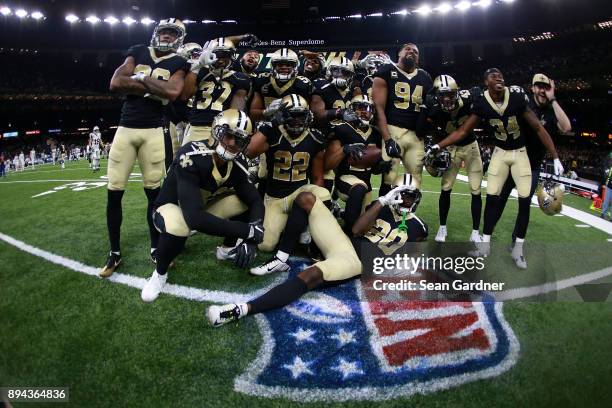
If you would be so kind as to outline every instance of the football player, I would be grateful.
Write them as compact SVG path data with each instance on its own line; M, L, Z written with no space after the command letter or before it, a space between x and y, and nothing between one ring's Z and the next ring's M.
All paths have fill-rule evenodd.
M104 145L101 138L101 134L98 126L95 126L89 136L89 145L91 153L92 167L93 171L95 172L100 170L100 152Z
M261 55L258 50L252 49L248 49L239 60L234 61L232 65L232 69L237 72L241 72L252 78L256 78L257 76L256 70L258 66L261 59Z
M60 154L60 161L62 171L64 168L65 170L65 165L67 150L64 144L65 143L61 143L59 148Z
M490 252L490 242L499 209L499 195L507 178L511 176L516 184L519 198L519 208L516 243L512 252L512 257L518 267L525 270L527 263L523 254L523 245L529 222L531 178L531 168L525 147L529 127L533 130L554 159L555 175L563 174L563 167L559 159L552 139L528 105L528 97L520 86L506 87L503 75L499 69L491 68L486 71L484 77L487 90L481 95L474 95L472 113L462 125L443 140L429 149L427 155L433 154L441 148L455 144L469 135L482 120L495 136L495 147L488 170L487 198L486 199L482 242L476 244L477 250L471 254L478 256L488 256Z
M383 64L392 64L390 57L386 54L381 53L379 54L369 54L357 63L358 66L365 70L366 74L361 81L360 85L361 93L366 94L372 99L372 94L373 76L376 72L379 66Z
M358 119L354 121L335 121L331 123L330 140L325 155L325 164L326 170L335 169L336 178L335 183L339 196L346 204L343 217L344 223L344 231L351 235L353 225L364 209L366 204L370 202L372 188L370 180L373 169L356 167L349 164L349 159L360 159L366 148L370 146L381 147L382 139L378 130L371 125L374 111L373 101L366 95L358 95L353 98L348 106L356 115ZM380 171L377 164L376 170ZM389 161L384 163L391 165Z
M450 154L450 167L442 174L441 185L441 193L439 199L439 219L440 225L435 238L435 242L445 242L447 234L447 219L450 208L451 193L459 171L464 161L468 177L471 194L472 231L469 238L471 242L481 242L479 231L482 207L481 186L483 175L483 168L479 146L474 133L470 132L468 136L453 146L449 146L447 150ZM460 90L455 80L450 75L440 75L434 79L432 92L426 98L426 105L420 114L416 132L419 139L424 139L425 135L432 132L435 141L443 139L465 122L471 113L472 99L469 90Z
M211 65L197 64L193 65L185 81L185 86L180 98L185 101L193 97L192 107L189 113L189 124L183 142L185 144L191 141L198 141L207 140L211 143L211 125L216 115L221 111L232 108L244 111L247 97L251 87L251 82L248 76L242 73L232 70L231 66L236 57L236 49L234 44L230 39L222 37L208 42L207 51L215 56L215 60Z
M220 306L214 305L209 307L206 314L210 324L215 327L237 320L247 315L252 315L283 307L298 299L306 293L324 284L339 284L360 275L362 266L355 250L360 247L360 240L367 240L386 247L402 245L409 240L417 241L424 240L427 235L427 226L409 212L415 210L420 200L420 191L410 184L398 186L369 206L368 210L361 216L353 228L353 232L357 236L352 243L342 231L330 212L312 193L303 192L296 198L296 202L301 202L313 235L313 239L322 250L325 260L316 263L259 297L247 303L229 304ZM397 229L403 220L408 230Z
M424 101L424 97L428 94L433 85L430 75L425 71L419 68L419 49L414 43L407 43L401 47L397 64L384 64L379 66L375 74L372 89L372 97L376 107L378 125L384 141L385 148L383 154L385 160L393 159L393 170L384 175L381 186L380 195L385 194L398 176L400 159L407 171L414 177L417 187L420 187L424 152L424 142L418 138L415 132L418 116Z
M156 209L153 216L154 223L161 235L156 255L156 268L151 277L143 288L141 295L142 301L151 302L157 298L167 280L167 269L175 257L179 254L192 230L215 236L220 236L242 240L232 253L238 266L246 267L255 256L256 246L262 242L264 235L262 224L264 207L256 188L249 182L246 164L239 157L248 144L253 131L252 123L244 112L229 108L215 117L212 128L215 144L211 145L206 142L190 142L180 148L166 179L155 205ZM232 221L228 219L246 212L248 216L248 222Z
M107 223L111 250L105 265L101 271L99 276L110 277L121 262L120 243L120 231L122 220L122 207L121 203L128 179L137 157L142 174L145 193L148 201L147 214L151 243L151 252L153 261L159 235L152 222L152 210L165 170L165 149L163 127L163 106L177 99L183 89L185 73L189 68L186 60L176 54L186 35L184 24L179 20L172 18L161 21L155 28L149 46L141 45L133 46L127 51L125 61L114 73L110 83L110 90L125 95L119 124L109 153L108 170L108 184Z
M305 50L299 51L303 56L303 63L300 69L300 74L312 81L314 83L316 80L325 78L326 71L325 68L325 59L322 54Z
M324 137L320 131L309 128L313 120L307 101L299 95L291 94L282 98L282 105L272 123L262 122L247 149L247 157L253 158L265 154L267 169L266 187L264 200L265 210L264 227L266 231L263 242L259 245L259 249L269 252L276 247L287 222L288 215L297 196L305 192L311 193L322 202L330 201L330 192L323 187L324 157ZM282 242L277 253L273 259L258 267L251 269L251 273L261 275L260 271L265 269L267 273L288 270L286 263L290 253ZM286 227L292 228L293 224Z
M529 106L544 127L551 136L559 132L566 133L571 132L571 122L555 98L555 91L554 82L544 74L535 74L532 80L532 93L529 99ZM535 134L530 134L526 139L527 154L530 162L532 176L531 187L529 198L533 196L539 181L540 171L540 166L545 154L544 147ZM512 178L508 178L505 183L500 194L498 220L501 217L511 191L515 186ZM516 235L518 222L518 218L512 237L513 244L516 240Z
M32 168L32 170L35 170L35 168L36 152L34 148L32 148L30 152L30 164Z

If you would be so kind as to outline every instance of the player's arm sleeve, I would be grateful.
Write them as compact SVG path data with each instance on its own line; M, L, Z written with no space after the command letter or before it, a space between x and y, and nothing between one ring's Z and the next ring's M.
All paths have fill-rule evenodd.
M262 221L264 217L264 205L262 199L255 186L249 182L246 175L241 175L239 180L235 187L236 194L239 198L249 209L249 222L258 221Z
M419 139L423 140L426 136L428 129L429 126L428 117L429 110L426 106L425 108L421 109L417 121L416 130L416 134Z
M177 183L178 197L181 209L186 222L189 228L209 235L233 238L247 238L250 230L248 224L242 222L226 220L215 216L205 211L199 187L198 175L188 169L181 169L177 170Z

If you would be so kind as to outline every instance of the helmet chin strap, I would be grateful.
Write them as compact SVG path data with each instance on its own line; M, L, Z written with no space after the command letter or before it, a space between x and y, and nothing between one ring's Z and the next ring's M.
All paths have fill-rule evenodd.
M230 161L234 160L237 155L237 154L229 152L224 146L222 146L220 142L218 142L216 147L215 148L215 153L222 159L226 161Z

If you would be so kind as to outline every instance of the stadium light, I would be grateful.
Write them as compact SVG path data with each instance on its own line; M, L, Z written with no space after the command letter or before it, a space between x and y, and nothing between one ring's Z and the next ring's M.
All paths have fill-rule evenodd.
M12 10L8 7L4 7L0 8L0 14L4 15L2 16L7 16L11 14L12 12Z
M224 23L237 24L237 21L235 20L229 19L231 20L222 20L221 23Z
M478 1L473 3L473 5L483 7L481 8L485 8L491 5L492 1L493 0L480 0Z
M26 10L22 9L19 9L15 11L15 15L20 18L23 18L27 16L28 14Z
M390 13L393 15L400 15L405 16L409 13L408 12L406 9L402 9L404 10L400 10L395 12Z
M40 11L36 11L30 14L31 17L36 20L39 20L44 18L44 16Z
M366 17L382 17L383 15L383 13L382 12L379 12L375 13L367 14Z
M202 20L202 23L205 24L214 24L217 22L214 20Z
M444 14L448 13L452 8L453 7L449 4L447 3L443 3L434 10L436 10L441 13Z
M464 1L461 1L455 5L455 9L456 8L461 11L464 11L470 8L471 7L471 3L468 1Z
M359 19L363 17L362 16L361 14L355 14L347 16L347 18Z
M197 22L194 20L189 19L185 19L181 21L185 24L192 24Z
M107 23L112 26L113 25L119 22L119 21L116 17L112 16L110 16L106 18L105 17L104 22Z
M101 20L101 19L94 15L90 15L84 20L94 25L100 22Z
M431 7L427 5L422 5L422 6L415 10L413 11L423 16L425 16L429 15L432 11Z
M76 15L72 14L68 14L65 18L65 20L72 24L78 22L79 20L79 19Z
M141 24L146 25L148 25L154 23L154 20L153 20L148 17L145 17L140 20Z
M513 0L501 0L502 2L507 3L512 3L515 1Z
M342 18L338 16L327 16L329 17L324 17L324 20L339 20Z
M137 21L129 16L126 17L124 17L122 21L125 25L129 26L136 22Z

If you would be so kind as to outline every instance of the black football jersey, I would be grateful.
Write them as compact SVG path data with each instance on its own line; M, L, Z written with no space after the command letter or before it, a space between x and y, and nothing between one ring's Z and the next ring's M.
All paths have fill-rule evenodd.
M188 115L189 109L187 101L177 100L168 104L164 108L164 115L167 120L175 124L188 121Z
M495 140L495 145L505 150L514 150L525 146L527 133L529 126L525 121L522 114L528 109L528 98L523 89L518 86L505 87L504 99L499 106L491 99L488 90L474 96L472 112L481 118L494 136Z
M316 155L324 149L325 138L321 132L315 129L307 129L297 138L290 138L283 126L275 127L269 123L265 122L260 125L258 130L266 137L269 148L266 152L267 177L266 192L270 197L281 198L286 197L302 186L308 183L311 176L312 164Z
M245 74L233 71L226 72L220 80L217 80L213 74L207 69L202 69L199 73L197 79L197 88L192 102L192 107L189 113L189 124L199 126L211 126L215 116L222 111L230 108L232 99L236 92L241 89L247 91L247 97L251 87L251 82L248 76Z
M314 85L313 95L319 95L324 102L326 110L333 109L345 109L352 99L354 90L354 84L344 90L340 90L325 79L319 79L314 82L313 87Z
M373 76L369 75L366 75L361 82L361 90L362 94L368 95L369 98L372 99Z
M543 126L551 136L558 133L557 119L551 104L540 106L535 102L533 94L529 99L529 106ZM546 150L536 133L529 127L527 132L526 145L528 154L532 168L539 167L546 153Z
M169 170L157 200L158 205L169 203L178 204L178 192L183 175L190 180L197 175L202 199L206 202L215 197L231 193L231 189L237 185L248 182L248 175L246 162L239 157L232 161L228 161L225 168L218 168L213 158L214 149L205 142L188 142L179 149Z
M472 110L472 97L469 90L461 90L459 93L458 105L453 111L449 112L443 110L432 91L426 98L425 114L428 122L434 129L434 142L438 142L445 138L451 133L460 127L467 119L470 115ZM455 145L461 146L465 146L475 141L477 139L472 131L471 133Z
M275 78L268 72L267 72L259 75L259 76L254 82L254 88L262 97L266 107L274 100L290 94L297 94L309 101L313 91L313 83L307 78L302 76L298 76L281 85L277 83Z
M388 124L402 128L407 129L415 130L420 110L424 102L425 97L429 92L433 85L432 79L428 73L421 69L417 69L411 74L407 73L402 70L395 64L382 64L377 70L374 76L384 79L387 84L388 93L385 112Z
M154 128L162 126L163 114L163 107L167 102L156 96L150 96L126 95L123 103L119 125L132 128ZM186 60L174 53L169 54L161 57L157 57L153 48L143 45L137 45L132 47L126 52L126 56L132 56L135 61L135 66L134 73L144 72L144 74L160 80L168 81L173 74L179 70L189 71L190 67Z
M382 137L377 128L370 126L365 130L355 127L344 121L336 121L331 124L330 138L333 140L339 140L342 146L349 144L362 143L368 146L375 146L381 148L382 141ZM354 175L366 183L370 192L372 187L370 183L371 173L371 169L364 169L351 166L348 163L348 159L346 156L340 163L335 171L337 177L344 175Z

